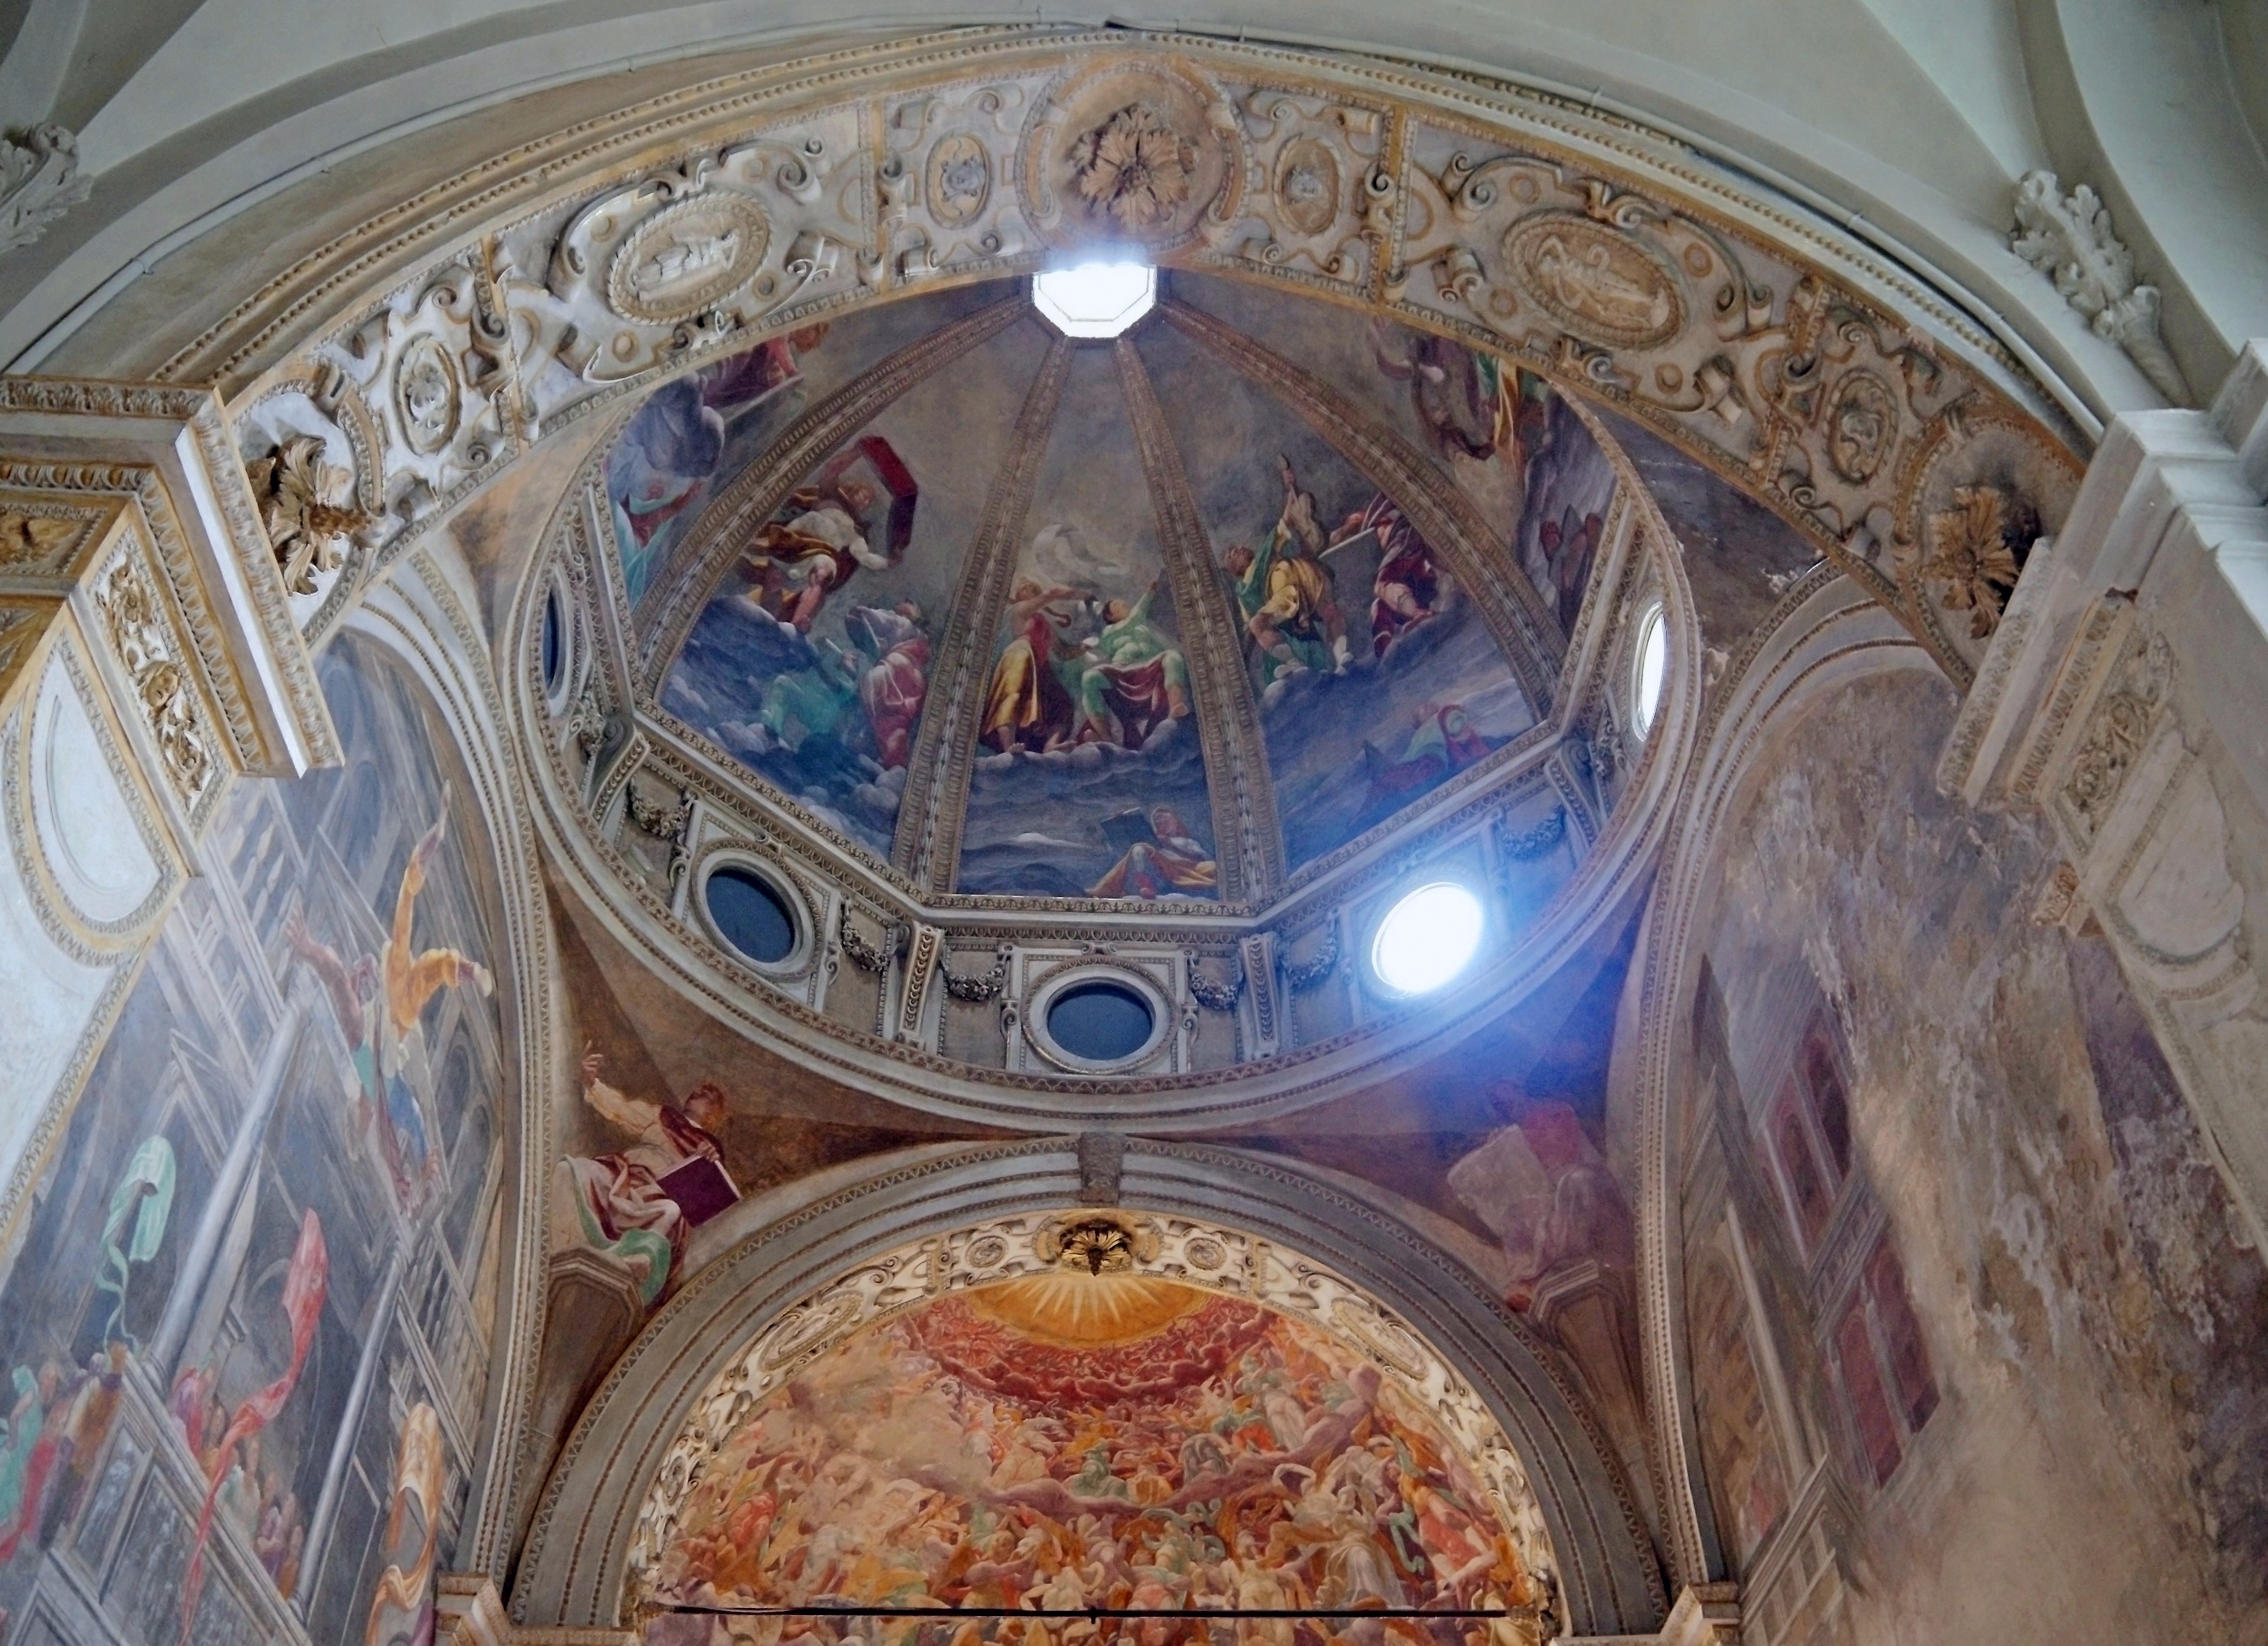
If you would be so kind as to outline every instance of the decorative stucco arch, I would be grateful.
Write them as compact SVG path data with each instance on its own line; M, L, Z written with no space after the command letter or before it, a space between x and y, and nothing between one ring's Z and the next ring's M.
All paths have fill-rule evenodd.
M545 1488L514 1583L513 1615L523 1623L605 1628L622 1621L633 1545L657 1481L687 1462L686 1436L703 1397L747 1356L752 1342L796 1305L891 1253L994 1219L1057 1212L1107 1200L1120 1215L1189 1218L1283 1251L1283 1263L1331 1272L1418 1337L1479 1400L1515 1449L1552 1547L1568 1626L1577 1635L1652 1631L1668 1610L1660 1572L1628 1485L1586 1402L1522 1322L1465 1269L1404 1223L1318 1177L1260 1157L1213 1147L1089 1136L1050 1138L972 1149L917 1149L867 1164L864 1175L834 1174L765 1208L773 1220L697 1272L618 1361L585 1407Z

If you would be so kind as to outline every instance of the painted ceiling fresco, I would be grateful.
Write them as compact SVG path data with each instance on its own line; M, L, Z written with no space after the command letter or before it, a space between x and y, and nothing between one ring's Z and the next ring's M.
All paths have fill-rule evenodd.
M1218 893L1210 790L1194 722L1190 673L1174 592L1167 584L1153 511L1111 350L1093 347L1076 351L1041 466L1027 521L1032 529L1015 565L986 689L957 884L961 892L1212 899Z
M1304 1322L1164 1278L1070 1271L1014 1280L949 1297L856 1334L799 1372L747 1415L708 1467L660 1563L652 1603L666 1611L648 1628L654 1646L727 1638L723 1618L690 1609L827 1604L879 1608L935 1606L1015 1611L1521 1607L1540 1598L1474 1473L1429 1415L1350 1346ZM971 1619L957 1623L953 1641L1167 1640L1163 1620ZM784 1626L818 1639L915 1640L918 1622L848 1624L806 1619ZM1322 1646L1346 1625L1314 1620L1270 1625L1268 1639ZM1437 1638L1454 1642L1471 1626L1442 1620ZM1411 1640L1436 1639L1416 1624L1395 1626Z
M922 383L813 467L747 537L681 650L662 688L661 704L769 783L878 856L887 857L925 702L934 648L1015 411L1046 343L1035 320L998 336L968 360Z
M1008 293L994 286L877 310L823 335L777 340L659 391L631 419L606 464L622 581L634 603L672 556L701 555L725 567L675 656L659 668L659 705L772 790L879 861L909 870L924 818L949 816L934 887L974 895L1211 900L1233 893L1221 863L1224 760L1263 766L1272 786L1284 873L1329 856L1521 737L1543 708L1534 687L1558 672L1556 653L1514 659L1507 644L1552 650L1576 622L1614 500L1614 471L1588 424L1540 379L1456 345L1384 325L1315 325L1312 305L1256 298L1202 276L1173 276L1167 295L1237 327L1351 407L1360 428L1413 448L1429 467L1398 496L1344 454L1351 442L1262 385L1187 330L1152 320L1128 342L1071 350L1042 422L1019 432L1055 333L1035 314L939 367L892 400L788 486L768 518L733 517L725 493L830 386L840 386L891 350ZM1524 578L1535 589L1535 640L1512 642L1412 518L1409 486L1463 499L1499 582ZM1167 432L1145 451L1129 371L1145 380ZM954 746L924 758L922 728L933 711Z

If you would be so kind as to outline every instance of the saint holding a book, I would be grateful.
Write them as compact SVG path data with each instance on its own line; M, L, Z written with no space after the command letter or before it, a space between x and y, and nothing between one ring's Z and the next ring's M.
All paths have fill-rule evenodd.
M706 1082L689 1093L681 1108L629 1098L600 1079L601 1056L587 1049L581 1068L585 1101L595 1113L637 1140L625 1149L589 1157L566 1157L556 1168L560 1188L572 1203L586 1245L622 1262L637 1276L642 1302L651 1308L681 1266L692 1230L740 1198L724 1166L718 1131L725 1123L726 1098L719 1087Z

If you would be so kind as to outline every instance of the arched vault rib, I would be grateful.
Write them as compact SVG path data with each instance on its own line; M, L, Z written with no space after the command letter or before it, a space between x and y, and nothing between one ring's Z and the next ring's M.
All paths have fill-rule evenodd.
M548 1481L516 1579L512 1609L521 1623L587 1628L618 1624L633 1598L626 1584L658 1481L666 1499L697 1465L703 1398L720 1391L760 1336L800 1303L887 1261L890 1285L922 1284L903 1256L989 1221L1075 1210L1083 1197L1080 1152L1073 1137L957 1150L923 1148L875 1161L866 1179L778 1210L757 1233L695 1274L615 1364L582 1415ZM1418 1337L1483 1407L1512 1445L1542 1518L1557 1573L1565 1624L1576 1635L1653 1632L1667 1610L1661 1577L1626 1484L1580 1394L1516 1317L1462 1267L1381 1209L1279 1162L1223 1149L1128 1139L1117 1183L1123 1213L1197 1221L1251 1246L1275 1246L1297 1291L1303 1264L1342 1277Z
M1032 495L1075 349L1070 339L1059 336L1052 342L1019 413L1006 453L988 491L984 510L939 650L944 665L935 672L911 761L893 852L894 863L932 896L950 892L959 856L968 788L994 643L1010 578L1022 545Z

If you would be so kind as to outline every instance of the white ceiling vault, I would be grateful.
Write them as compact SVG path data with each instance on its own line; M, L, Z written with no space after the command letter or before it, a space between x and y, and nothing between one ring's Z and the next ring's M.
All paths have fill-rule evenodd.
M1586 107L1636 114L1985 299L2095 414L2149 401L2150 391L2007 249L2010 193L2023 173L2042 167L2100 189L2167 300L2167 328L2191 382L2217 382L2242 338L2262 330L2268 254L2259 224L2216 203L2258 196L2268 179L2253 121L2268 107L2268 55L2242 7L2135 8L2067 0L1821 0L1768 18L1738 0L1566 7L1525 0L1480 9L1424 0L1392 12L1350 4L1125 4L1101 13L1057 5L1003 12L908 0L857 7L722 0L704 4L441 3L339 11L310 0L213 0L122 8L76 0L12 0L0 10L0 127L53 120L74 136L94 195L11 261L15 300L0 320L0 358L23 370L51 358L94 308L86 295L178 251L201 232L320 172L335 196L448 173L471 158L540 129L746 62L895 31L969 23L1120 24L1426 58L1558 91ZM385 167L357 165L372 151L389 151Z

